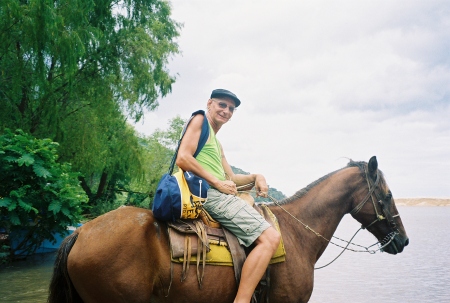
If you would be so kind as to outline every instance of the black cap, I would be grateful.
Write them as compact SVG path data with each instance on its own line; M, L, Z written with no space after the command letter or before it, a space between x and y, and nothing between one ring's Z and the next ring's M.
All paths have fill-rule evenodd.
M212 91L211 96L210 98L219 97L228 97L232 99L235 103L235 106L238 107L241 103L241 102L235 94L227 90L223 89L216 89Z

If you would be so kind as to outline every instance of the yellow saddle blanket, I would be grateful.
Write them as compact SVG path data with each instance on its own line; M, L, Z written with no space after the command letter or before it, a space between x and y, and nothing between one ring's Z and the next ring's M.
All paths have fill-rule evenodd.
M177 263L203 263L208 265L233 266L233 259L230 250L230 245L227 241L222 228L215 228L205 225L200 221L191 221L189 222L183 221L182 227L178 226L177 228L169 224L169 236L171 244L171 261ZM268 207L262 204L260 210L268 222L281 233L278 222L276 217ZM284 262L286 254L282 237L280 243L269 264Z

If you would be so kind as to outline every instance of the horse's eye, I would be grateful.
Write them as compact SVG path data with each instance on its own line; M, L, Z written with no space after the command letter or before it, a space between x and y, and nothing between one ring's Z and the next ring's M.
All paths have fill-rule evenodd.
M389 191L386 196L385 198L386 202L387 200L391 200L392 198L392 193Z

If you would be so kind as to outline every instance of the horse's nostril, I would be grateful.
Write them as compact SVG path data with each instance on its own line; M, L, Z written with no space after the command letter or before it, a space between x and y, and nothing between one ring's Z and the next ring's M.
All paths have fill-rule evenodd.
M409 238L407 238L405 242L404 246L408 246L409 242Z

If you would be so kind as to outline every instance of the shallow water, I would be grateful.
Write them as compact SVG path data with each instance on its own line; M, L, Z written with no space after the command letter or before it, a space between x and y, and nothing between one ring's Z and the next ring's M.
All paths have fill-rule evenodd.
M399 207L400 214L410 240L409 244L402 253L395 255L384 253L375 254L346 252L336 261L328 267L315 271L315 286L310 302L316 303L331 302L361 302L370 303L381 302L385 303L394 302L450 302L450 263L449 259L450 243L448 233L450 225L450 207ZM334 235L345 235L348 239L359 228L359 224L349 216L346 216ZM318 262L318 266L326 264L341 251L330 246ZM375 238L366 231L361 231L353 242L372 243Z
M49 254L39 254L27 259L26 261L16 261L6 267L7 268L2 267L0 270L0 302L4 303L17 302L31 303L46 302L47 298L49 282L52 274L55 253Z
M394 256L383 253L374 254L346 252L338 259L328 267L315 271L315 286L310 303L342 303L346 302L383 303L406 302L411 303L434 302L438 303L450 302L450 261L448 255L450 248L448 232L450 225L450 207L398 207L410 241L409 246L400 254ZM27 303L46 302L48 286L52 271L54 254L45 254L26 261L16 262L9 267L0 269L0 302L5 303L20 302ZM349 239L358 228L359 224L347 215L341 223L335 235L341 238ZM338 255L340 250L330 245L316 266L324 265ZM365 245L374 243L374 238L366 231L361 231L353 242Z

